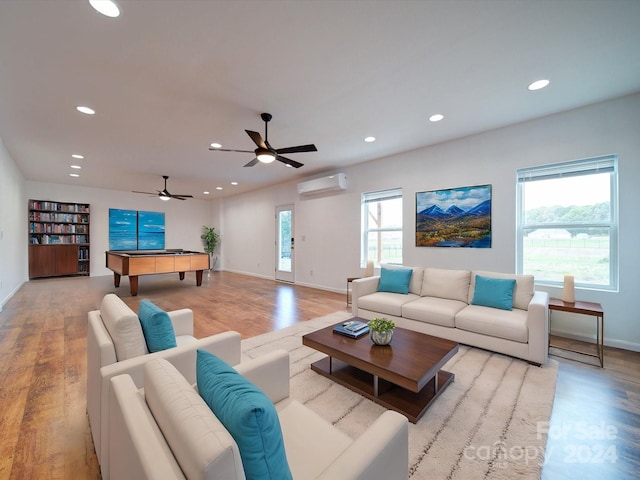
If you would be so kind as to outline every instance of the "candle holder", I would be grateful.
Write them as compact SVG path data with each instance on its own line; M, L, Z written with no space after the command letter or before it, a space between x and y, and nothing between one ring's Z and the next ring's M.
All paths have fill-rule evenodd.
M567 303L575 303L575 287L574 276L570 275L564 275L564 282L562 300Z

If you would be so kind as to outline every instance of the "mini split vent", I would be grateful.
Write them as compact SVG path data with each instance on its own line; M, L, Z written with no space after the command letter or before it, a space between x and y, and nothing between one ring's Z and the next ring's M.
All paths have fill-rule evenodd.
M345 190L347 186L347 181L345 173L338 173L336 174L311 180L299 183L297 187L298 194L303 195L310 195L332 191Z

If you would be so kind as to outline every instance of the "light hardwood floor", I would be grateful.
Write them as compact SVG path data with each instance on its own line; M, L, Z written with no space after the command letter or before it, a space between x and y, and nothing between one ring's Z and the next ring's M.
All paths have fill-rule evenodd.
M116 290L111 276L49 279L27 282L0 311L0 401L0 479L99 479L100 475L91 438L86 412L86 312L97 308L105 293L115 292L136 312L141 299L147 298L167 310L187 307L193 309L196 321L195 334L199 337L234 329L246 338L338 311L347 311L344 295L224 272L214 272L209 276L205 275L202 287L197 287L192 273L182 283L173 274L141 277L138 297L130 297L127 278ZM561 363L543 473L544 479L635 479L640 468L637 448L640 442L640 354L607 348L604 369L553 356Z

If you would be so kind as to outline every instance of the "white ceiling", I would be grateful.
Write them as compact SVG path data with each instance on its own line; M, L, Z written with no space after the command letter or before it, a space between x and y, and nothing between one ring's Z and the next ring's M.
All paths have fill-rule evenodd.
M640 91L640 0L426 0L422 1L202 0L117 0L122 14L114 19L99 15L86 0L0 0L0 137L27 180L122 190L162 190L162 175L170 175L169 191L205 199L238 193L363 162ZM248 150L255 148L244 129L265 133L259 113L270 112L269 141L276 148L315 142L319 152L286 155L306 165L296 170L277 162L245 169L253 154L212 152L207 147L215 140L226 148ZM529 93L527 84L542 77L552 80L549 88ZM83 104L96 109L94 117L78 113L74 107ZM81 164L80 178L70 178L72 162ZM436 112L446 116L435 124L426 119ZM374 144L362 141L369 134L378 138ZM86 156L82 161L72 160L74 152Z

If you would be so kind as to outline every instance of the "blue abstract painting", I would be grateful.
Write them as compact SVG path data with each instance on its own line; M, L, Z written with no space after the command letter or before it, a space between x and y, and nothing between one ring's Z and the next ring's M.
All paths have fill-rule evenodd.
M133 210L109 209L109 250L137 250L137 211Z
M165 216L164 212L148 212L131 210L113 209L109 209L109 250L115 251L130 250L153 250L165 248Z
M165 248L165 216L164 212L150 212L138 211L138 250L163 249Z

